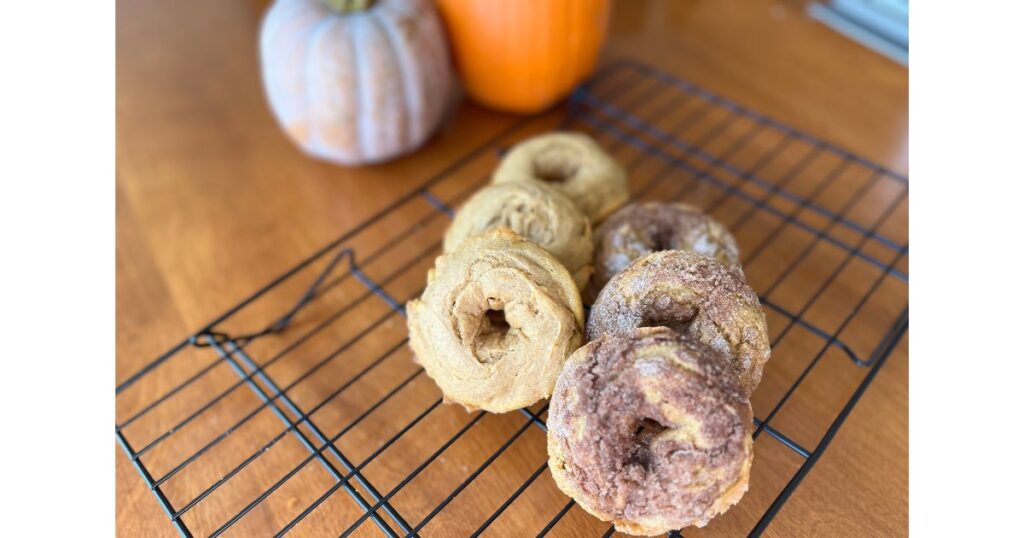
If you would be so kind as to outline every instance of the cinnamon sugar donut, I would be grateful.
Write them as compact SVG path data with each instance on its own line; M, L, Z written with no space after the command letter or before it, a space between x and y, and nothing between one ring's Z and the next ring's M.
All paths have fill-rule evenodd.
M606 334L574 352L560 376L552 396L547 423L549 466L557 486L588 512L605 521L612 521L618 531L652 536L692 525L701 526L739 501L747 489L753 454L751 405L725 359L717 351L664 327L636 329L618 334Z
M738 266L725 266L705 256L688 251L670 250L649 254L636 260L623 271L611 279L600 293L591 310L586 329L588 341L609 332L620 333L639 327L665 326L702 342L719 351L729 359L740 382L749 396L760 382L763 366L770 358L770 347L765 318L756 293L746 283Z
M585 287L593 271L593 243L590 223L569 198L553 187L537 181L527 180L489 185L475 193L458 211L444 238L444 251L449 252L461 245L466 239L498 226L506 226L554 255L569 271L579 288Z
M500 413L524 407L549 396L565 361L582 341L583 313L579 292L567 270L548 252L505 227L498 227L482 235L466 240L456 250L438 257L434 269L428 273L428 283L421 297L408 303L407 309L410 344L418 361L442 390L446 401L461 404L467 408Z
M616 211L596 230L595 269L594 285L598 291L615 275L622 271L634 260L649 253L664 250L688 250L711 257L726 265L738 265L740 260L738 247L734 238L724 226L695 207L681 203L646 202L630 204Z
M519 143L506 154L493 174L493 183L529 179L546 181L563 191L594 224L598 222L628 200L628 186L625 172L619 164L602 150L589 136L581 133L555 132L534 137Z

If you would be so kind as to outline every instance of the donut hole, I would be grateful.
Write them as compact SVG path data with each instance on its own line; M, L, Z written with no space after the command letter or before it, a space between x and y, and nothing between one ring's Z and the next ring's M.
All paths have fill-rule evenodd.
M659 231L651 235L650 240L650 247L652 252L659 252L669 250L674 250L674 244L672 234L670 231Z
M579 165L575 156L564 148L556 148L539 154L533 159L533 173L534 177L542 181L554 183L563 183L575 176L579 169Z
M654 438L670 428L655 419L645 417L639 421L632 435L633 441L633 445L628 458L627 463L637 464L646 469L650 469L652 461L651 444Z
M640 327L666 327L675 331L681 334L687 334L694 320L699 313L699 309L696 305L674 301L670 301L665 304L656 305L656 308L650 309L641 322Z
M512 327L506 319L504 309L504 303L498 299L488 298L489 308L480 316L479 329L473 344L475 358L482 364L492 364L496 363L506 356L508 351L513 345L515 337L512 333Z
M496 335L502 338L506 335L511 328L505 318L504 311L502 310L488 309L484 314L485 323L481 331L482 334Z

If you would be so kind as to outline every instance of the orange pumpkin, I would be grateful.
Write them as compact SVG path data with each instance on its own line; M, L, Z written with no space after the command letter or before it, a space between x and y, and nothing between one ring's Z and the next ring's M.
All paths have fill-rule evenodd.
M458 68L468 94L479 103L498 109L522 113L531 113L543 110L570 93L572 89L593 71L607 28L611 0L438 0L437 4L445 22Z

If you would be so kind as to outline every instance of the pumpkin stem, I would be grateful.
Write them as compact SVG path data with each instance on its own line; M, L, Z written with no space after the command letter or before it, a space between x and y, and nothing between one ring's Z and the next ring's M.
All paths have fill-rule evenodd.
M364 11L370 8L375 2L375 0L321 0L328 8L337 13L352 13Z

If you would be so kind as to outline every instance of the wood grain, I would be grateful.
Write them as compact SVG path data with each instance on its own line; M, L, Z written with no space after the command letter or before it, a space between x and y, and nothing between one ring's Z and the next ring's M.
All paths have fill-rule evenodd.
M259 84L255 42L263 2L121 0L117 7L117 382L324 244L411 190L476 146L518 121L464 102L442 131L418 154L384 165L348 170L311 161L289 145L269 116ZM666 1L616 2L604 61L630 56L699 84L896 170L906 173L907 71L806 19L800 2ZM823 457L768 529L768 535L905 534L907 525L906 342L899 344ZM385 357L367 376L312 416L332 435L417 369L403 346L404 324L379 301L366 299L351 316L341 316L326 337L312 339L266 371L282 385L296 380L313 362L379 318L379 324L349 352L288 392L306 410L376 357ZM460 535L472 530L543 463L543 436L531 426L422 531L427 535ZM486 416L393 499L395 506L415 524L525 422L521 415ZM359 252L371 251L390 239L400 242L363 268L398 299L417 293L432 259L428 249L446 224L439 218L405 239L400 236L411 220L430 215L428 204L411 201L396 219L385 219L350 239ZM772 423L805 446L812 448L866 371L830 349ZM262 458L185 517L197 534L209 533L307 453L289 434ZM450 406L439 406L363 471L381 490L389 489L473 416ZM740 505L697 535L744 533L802 461L766 435L758 440L753 489ZM354 461L366 457L440 395L422 374L336 443ZM202 490L282 427L266 410L200 460L214 463L167 481L167 491L179 504ZM273 532L334 482L316 461L231 529L236 534ZM173 529L123 452L116 450L118 534L172 536ZM201 419L150 452L146 464L162 472L260 403L249 390L239 390ZM797 327L782 339L753 403L759 416L771 408L821 345L821 339ZM566 503L544 471L488 530L495 536L534 532ZM128 429L131 439L149 440L181 418L181 413L238 381L227 365L220 365L198 384ZM855 261L843 267L834 285L810 306L805 317L832 330L879 272ZM861 353L875 343L906 299L906 288L886 281L842 338ZM813 254L772 291L772 301L799 310L812 289L843 262L842 252L815 244ZM118 420L217 357L208 349L191 351L173 367L117 397ZM334 535L362 511L340 490L296 529L303 535ZM809 239L790 231L746 270L761 293ZM452 204L497 161L487 152L465 164L431 191ZM317 320L357 300L364 289L350 278L297 320L296 331L309 330ZM291 301L302 287L297 279L233 322L236 330L248 330ZM899 188L881 180L848 214L859 222L872 222ZM625 162L636 159L632 175L635 185L657 174L660 164L607 137L600 140ZM573 507L554 530L555 535L600 535L607 527ZM837 209L869 178L849 174L817 199ZM756 217L734 231L747 252L774 223ZM905 200L881 225L880 232L897 241L906 241ZM255 342L249 351L259 362L275 356L285 339ZM557 122L556 111L503 138L506 143ZM741 218L746 208L729 200L715 214L728 222ZM751 163L773 140L760 140L734 162ZM774 337L787 324L783 315L768 312ZM711 203L716 192L696 189L686 199ZM791 162L783 160L762 173L778 179ZM632 103L630 110L652 115L658 103ZM667 127L687 109L650 121ZM869 243L864 252L880 257L892 252ZM358 534L381 534L367 521ZM791 211L785 200L771 199L774 208ZM799 214L812 226L823 225L812 214ZM698 136L704 123L679 136ZM394 276L394 268L407 262L410 269ZM906 255L895 266L906 272ZM670 195L659 187L650 197Z

